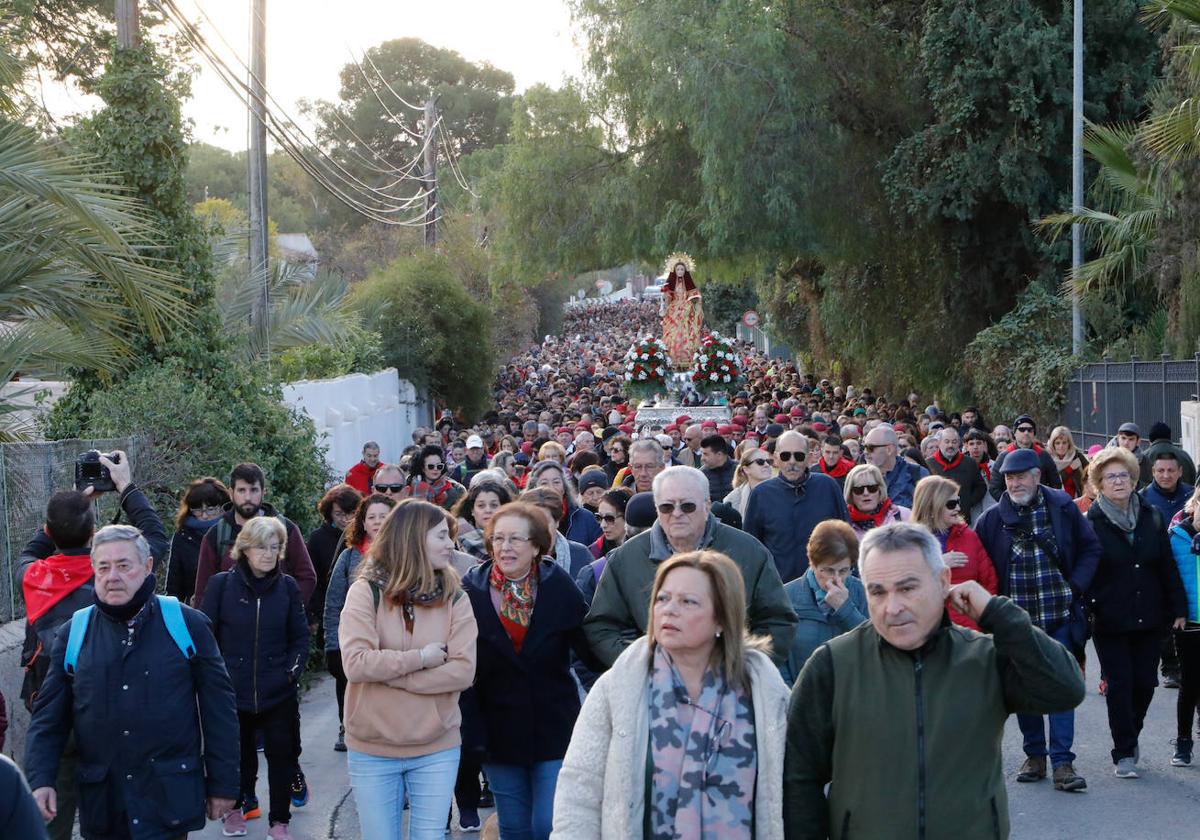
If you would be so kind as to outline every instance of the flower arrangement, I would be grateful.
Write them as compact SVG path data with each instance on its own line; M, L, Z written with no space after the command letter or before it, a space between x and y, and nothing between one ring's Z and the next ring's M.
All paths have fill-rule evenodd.
M631 346L624 359L625 369L624 374L625 384L624 391L628 394L642 399L666 390L666 378L672 364L664 344L660 339L653 337L646 337L637 341Z
M715 331L705 336L694 356L694 365L691 378L697 390L703 392L728 390L743 379L741 360L734 341Z

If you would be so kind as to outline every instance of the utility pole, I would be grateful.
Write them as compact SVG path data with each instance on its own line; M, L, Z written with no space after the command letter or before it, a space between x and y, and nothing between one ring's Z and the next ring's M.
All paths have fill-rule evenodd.
M138 0L116 0L115 13L117 28L117 41L119 49L133 49L139 45L139 13Z
M266 0L251 0L251 46L249 86L250 90L250 129L247 171L248 179L249 241L249 266L252 276L261 278L262 288L252 310L253 323L265 330L269 311L267 170L266 149L266 29L265 24Z
M1077 214L1082 211L1084 205L1083 164L1083 0L1074 0L1073 73L1072 163L1072 211ZM1074 283L1071 294L1072 310L1072 353L1077 356L1082 353L1084 344L1084 320L1077 288ZM1081 225L1074 224L1071 231L1072 245L1072 276L1076 278L1083 259L1083 230Z
M423 139L424 145L424 178L426 191L424 232L426 247L435 247L437 242L437 217L440 212L437 200L437 177L436 162L437 152L434 134L437 129L437 107L436 98L432 96L425 102L424 113Z

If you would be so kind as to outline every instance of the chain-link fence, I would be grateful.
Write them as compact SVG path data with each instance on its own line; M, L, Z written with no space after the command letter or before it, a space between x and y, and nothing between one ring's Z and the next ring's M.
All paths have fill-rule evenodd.
M143 436L100 440L64 440L47 442L0 444L0 591L0 624L24 616L23 596L16 584L16 566L21 550L43 524L46 505L53 492L74 487L75 462L80 454L93 448L107 454L117 449L127 452L136 482L144 482L147 466L153 464L151 441ZM107 494L98 500L97 524L109 522L116 512L116 494Z

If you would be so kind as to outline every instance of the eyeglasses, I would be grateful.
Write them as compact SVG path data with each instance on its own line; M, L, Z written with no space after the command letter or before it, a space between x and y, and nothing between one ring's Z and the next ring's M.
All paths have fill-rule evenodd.
M806 453L802 451L780 451L776 450L776 455L782 463L790 462L794 456L797 462L804 462L806 458Z
M223 512L223 507L219 505L206 505L204 506L196 507L192 508L194 512L201 516L214 516Z
M665 502L658 505L657 509L660 514L664 516L669 516L673 514L677 506L683 514L688 515L695 513L699 506L697 503L688 501L677 504L670 502Z
M1124 483L1130 480L1130 474L1127 472L1122 472L1118 473L1104 473L1101 480L1109 481L1115 483Z
M426 470L435 471L439 472L445 469L445 463L437 463L435 464L426 464L425 467Z
M277 544L262 546L249 546L246 548L265 552L269 554L277 554L281 551L281 547Z
M855 485L851 487L851 491L852 495L861 495L869 493L877 493L880 489L880 484L866 484L864 485Z
M766 466L770 464L770 460L763 458L756 458L746 462L746 465L752 465L761 467Z
M1020 426L1015 428L1015 431L1019 433L1033 433L1036 429L1032 426L1026 426Z
M391 484L374 484L374 490L381 493L397 493L402 491L405 485L402 483L395 483Z
M669 445L664 445L662 448L664 452L669 452L673 451L673 447Z
M959 509L961 503L959 498L952 498L947 500L945 504L945 509L953 511Z
M530 543L531 539L528 537L513 535L493 535L491 542L493 546L503 547L507 545L511 545L515 548L520 548Z
M605 514L597 514L596 516L597 520L605 524L614 524L617 520L623 518L619 515Z

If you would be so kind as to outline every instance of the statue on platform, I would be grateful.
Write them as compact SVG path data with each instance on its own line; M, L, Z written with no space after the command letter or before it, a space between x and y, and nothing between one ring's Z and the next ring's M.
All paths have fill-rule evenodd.
M694 266L692 258L687 253L676 253L669 257L666 264L667 278L662 288L663 294L660 314L663 318L662 335L674 368L679 371L690 370L693 363L693 355L700 344L703 319L701 295L691 276Z

